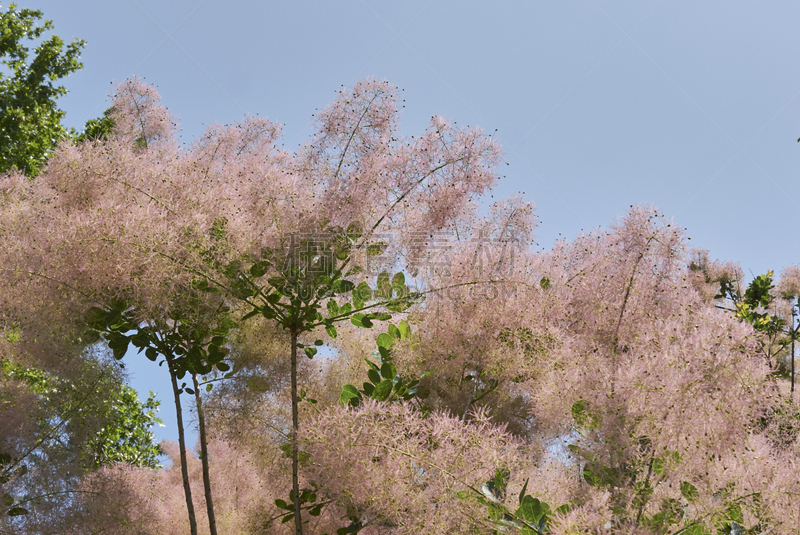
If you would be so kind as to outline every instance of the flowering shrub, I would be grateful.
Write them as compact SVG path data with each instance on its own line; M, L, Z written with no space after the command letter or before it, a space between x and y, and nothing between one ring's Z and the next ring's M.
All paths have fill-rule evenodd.
M477 201L496 181L500 150L490 137L436 117L421 135L405 139L397 133L396 89L382 81L360 81L317 116L317 133L294 154L279 148L279 126L252 116L233 126L214 126L187 147L180 146L173 121L153 88L133 79L118 86L108 118L115 125L106 138L61 144L35 181L16 175L0 176L0 328L0 352L15 363L70 379L100 332L117 358L131 345L152 360L166 362L179 410L183 393L193 396L201 436L199 460L185 444L163 446L174 464L158 471L116 464L85 476L62 518L47 518L52 532L229 533L284 533L293 519L295 533L431 533L460 532L701 534L706 533L792 533L800 529L796 506L797 410L780 398L783 379L776 375L772 336L782 336L792 307L768 310L777 300L797 299L797 268L787 268L775 286L770 274L745 291L738 266L710 261L706 252L689 250L681 230L650 207L634 207L615 223L538 253L531 251L535 219L532 205L516 198L498 202L480 217ZM39 412L14 413L2 405L0 425L25 424L2 447L15 449ZM3 377L0 394L21 399L17 384Z

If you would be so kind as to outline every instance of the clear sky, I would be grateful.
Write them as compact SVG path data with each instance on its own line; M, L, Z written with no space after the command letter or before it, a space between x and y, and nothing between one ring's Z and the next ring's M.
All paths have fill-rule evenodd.
M267 2L234 0L20 0L18 6L41 9L62 38L85 38L84 69L65 81L70 93L59 101L69 125L79 127L105 110L111 83L136 75L158 86L164 103L177 116L187 142L201 133L206 124L235 122L247 114L259 114L284 124L285 147L292 149L311 135L312 114L333 100L335 90L369 76L388 80L404 90L403 132L410 135L422 130L432 114L441 114L464 125L478 125L495 135L505 149L507 165L495 198L520 192L535 203L539 218L538 247L547 248L560 237L571 238L623 215L631 204L652 203L686 229L693 245L709 249L711 258L739 261L748 275L800 263L800 143L800 62L798 34L800 3L675 0L598 1L332 0ZM134 367L134 387L146 390L152 378L167 375L148 362L149 368ZM172 402L167 381L157 388L166 410ZM164 411L167 436L173 436L172 415Z

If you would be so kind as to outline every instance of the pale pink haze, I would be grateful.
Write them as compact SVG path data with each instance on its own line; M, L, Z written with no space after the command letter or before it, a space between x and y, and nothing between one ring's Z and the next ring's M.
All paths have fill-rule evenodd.
M405 138L398 133L398 89L384 81L365 80L345 90L315 118L316 133L294 153L282 148L279 125L261 117L247 117L238 125L211 125L201 137L186 145L154 88L136 79L121 83L113 96L115 131L106 141L61 144L35 181L15 174L0 177L0 327L20 337L0 337L2 358L69 377L85 332L83 321L90 307L125 300L143 322L168 322L173 310L200 321L222 305L238 306L231 296L196 293L192 282L199 276L223 281L226 265L247 268L267 250L283 251L294 235L358 226L366 243L384 241L385 249L376 259L359 250L352 263L371 264L374 271L355 276L372 283L380 269L401 270L426 298L391 322L409 321L414 334L393 348L394 363L405 377L435 371L423 380L425 396L410 403L366 402L357 408L342 407L338 399L342 384L367 381L366 363L385 321L368 330L343 326L336 341L324 336L330 354L301 364L300 385L317 404L301 403L301 487L315 485L320 500L330 501L320 516L308 516L307 533L332 533L358 517L366 534L481 533L495 529L475 492L502 468L511 471L504 504L513 512L525 481L528 494L555 507L572 502L571 512L552 516L550 534L672 534L698 524L712 530L738 504L744 527L788 535L800 531L797 410L783 398L755 330L718 306L719 279L743 280L737 264L711 261L708 252L691 249L680 227L651 207L636 206L612 224L534 253L534 205L518 197L497 201L483 215L480 204L496 182L503 153L492 137L434 115L423 133ZM232 337L230 358L238 374L206 395L213 490L219 533L286 533L291 525L268 521L281 513L274 500L288 500L291 463L281 450L291 426L286 337L262 320L250 320ZM154 471L119 465L82 476L61 524L47 527L52 533L187 533L188 527L176 444L163 444L172 466ZM0 377L0 452L19 456L33 439L34 405L20 382ZM783 270L776 288L788 298L800 296L800 267ZM191 456L189 469L201 533L204 523L199 461ZM32 517L18 520L29 533L44 529Z

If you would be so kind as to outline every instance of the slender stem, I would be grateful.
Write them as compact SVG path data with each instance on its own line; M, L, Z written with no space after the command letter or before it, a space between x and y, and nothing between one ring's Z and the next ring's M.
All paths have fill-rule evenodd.
M638 526L641 520L642 515L645 504L646 503L644 498L646 494L647 489L649 485L649 481L652 474L654 461L655 449L651 446L652 450L646 478L645 483L640 500L639 506L636 519L636 525Z
M189 519L190 523L191 535L197 535L197 523L194 510L189 479L186 452L184 429L180 399L180 391L178 387L176 374L172 358L167 356L166 359L172 383L175 403L179 440L180 457L183 483Z
M793 331L791 341L791 399L794 403L795 376L795 340L797 336L797 331L795 327L796 310L794 305L792 308L792 329Z
M215 535L217 534L211 488L208 459L207 440L204 419L204 414L200 392L200 385L196 373L192 373L195 395L201 451L202 470L207 511L209 524L210 534Z
M292 407L292 420L293 424L292 433L292 477L295 527L296 535L303 535L299 489L299 479L298 475L299 467L298 437L299 423L299 418L297 392L297 347L298 331L297 327L291 327L291 385Z

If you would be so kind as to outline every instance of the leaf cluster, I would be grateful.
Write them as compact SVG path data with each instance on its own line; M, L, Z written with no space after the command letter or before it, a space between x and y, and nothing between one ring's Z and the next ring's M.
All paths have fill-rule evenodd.
M0 173L16 168L30 176L35 176L55 145L69 133L60 123L65 113L56 106L56 99L67 92L63 86L55 85L56 81L82 68L79 55L85 44L84 40L77 39L66 45L60 37L54 35L40 42L32 52L25 44L25 40L35 41L41 39L46 32L53 29L53 22L46 20L40 22L43 16L42 11L27 9L18 10L15 4L10 4L8 11L0 13L0 62L9 74L0 73Z
M148 359L155 362L161 354L174 371L177 379L182 379L187 373L192 374L206 375L215 370L226 373L224 377L229 377L233 373L229 364L224 361L229 351L227 347L229 333L237 324L229 318L227 307L220 308L216 325L212 327L202 323L182 322L179 317L172 318L171 326L137 322L133 310L125 303L117 302L105 308L93 307L90 312L90 324L94 330L102 334L116 359L122 359L132 344L140 354L143 350ZM193 395L194 389L183 384L179 389ZM208 383L205 388L210 391L212 384Z
M572 504L564 504L552 510L550 506L527 493L528 480L526 480L518 496L518 506L513 511L504 503L509 479L511 474L507 468L501 468L495 471L494 477L483 484L479 490L472 487L468 490L457 491L457 496L461 499L468 499L473 500L486 506L488 510L487 517L489 523L495 527L494 533L507 531L511 528L515 528L523 535L543 535L549 532L551 518L556 515L562 515L567 513L572 509Z
M372 352L372 356L376 359L377 363L369 359L365 359L369 367L368 374L369 382L364 382L361 390L349 383L343 386L340 398L341 404L356 407L366 398L371 398L377 401L409 401L418 395L421 389L420 380L427 376L430 372L424 374L418 379L410 380L399 374L391 356L391 348L400 340L409 338L411 334L411 329L408 323L404 319L396 326L390 323L387 332L379 335L376 341L377 349Z
M59 459L67 461L74 475L122 462L142 468L158 468L161 449L153 440L152 427L161 421L155 416L159 403L151 392L146 402L139 402L135 390L125 384L108 365L89 365L75 381L53 375L40 369L0 360L0 375L23 384L30 393L34 394L39 409L35 434L24 453L15 458L8 454L0 454L0 486L17 483L24 475L26 479L36 478L40 472L48 473ZM24 496L17 496L10 487L1 497L8 516L21 516L29 513L22 504L39 500L40 493L49 494L52 489L38 488L39 482L31 480L21 486L27 488Z

